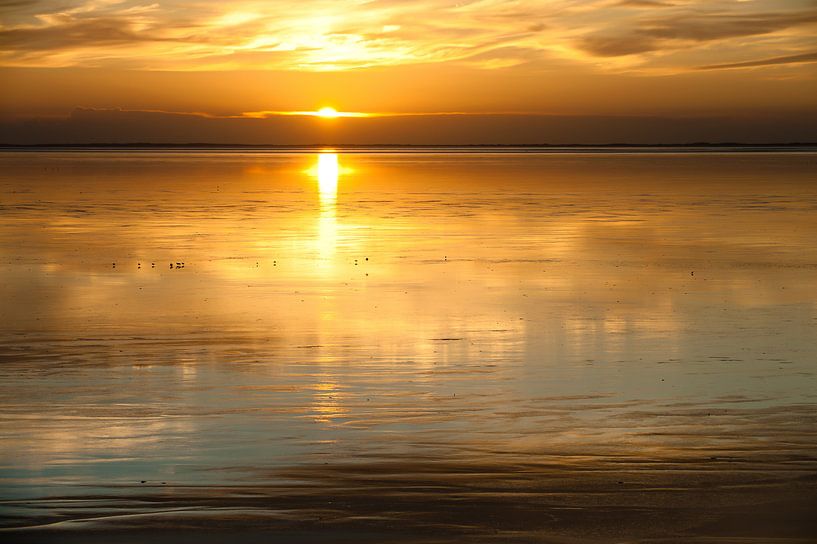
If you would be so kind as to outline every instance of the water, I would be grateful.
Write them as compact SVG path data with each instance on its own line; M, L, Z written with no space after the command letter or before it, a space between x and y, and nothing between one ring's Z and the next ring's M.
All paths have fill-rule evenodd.
M278 531L292 541L445 541L583 539L733 538L812 538L817 460L817 159L816 153L683 152L587 153L353 152L85 151L0 154L0 518L14 538L89 538L115 530L121 539L137 530L165 534L180 530L228 527L261 537Z

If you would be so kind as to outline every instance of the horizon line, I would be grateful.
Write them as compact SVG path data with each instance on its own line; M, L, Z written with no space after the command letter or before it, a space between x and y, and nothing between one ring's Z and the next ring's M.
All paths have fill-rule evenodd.
M691 142L647 143L610 142L596 143L464 143L447 144L387 143L364 143L358 144L338 143L273 144L187 142L86 142L14 143L0 142L0 148L137 148L142 147L155 148L240 148L297 149L313 149L330 151L330 148L349 149L372 148L664 148L709 147L715 148L730 147L760 148L775 147L817 147L817 142L763 142L759 143L720 141L695 141Z

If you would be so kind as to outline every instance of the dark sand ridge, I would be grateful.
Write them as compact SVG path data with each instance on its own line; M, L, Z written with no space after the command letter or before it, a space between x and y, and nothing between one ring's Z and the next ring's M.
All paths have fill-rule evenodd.
M140 493L124 497L107 495L41 501L73 521L2 532L4 541L27 542L138 542L158 539L170 542L284 541L291 542L352 542L356 540L409 542L813 542L817 535L817 523L812 516L817 494L817 460L782 457L770 458L750 454L744 457L706 460L634 459L584 459L570 466L554 464L475 464L426 460L382 462L368 464L303 467L284 474L301 483L281 486L163 487L148 486Z
M782 408L730 410L729 420L739 425L701 425L687 430L689 441L671 447L613 444L581 449L579 445L536 455L505 451L496 443L493 450L463 448L459 454L433 452L410 459L384 455L359 456L353 461L304 464L270 472L256 471L256 478L234 478L235 485L196 486L148 481L134 486L112 486L100 494L46 498L26 501L4 501L5 509L27 509L20 518L6 517L2 538L17 542L137 542L157 540L171 542L283 541L290 542L680 542L813 542L817 537L817 521L812 514L817 498L817 458L810 449L817 431L809 422L814 410L809 404ZM704 418L699 409L679 410L671 415L688 420ZM762 446L739 443L748 431ZM221 467L217 471L246 473L246 467Z

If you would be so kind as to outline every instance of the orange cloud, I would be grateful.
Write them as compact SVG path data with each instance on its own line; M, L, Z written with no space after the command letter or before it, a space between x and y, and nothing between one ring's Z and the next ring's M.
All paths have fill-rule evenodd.
M274 3L251 0L228 2L175 0L88 0L76 2L6 2L0 5L0 66L51 67L106 67L155 70L215 70L266 69L305 71L343 70L412 64L457 63L489 70L527 64L580 63L603 70L677 71L702 66L728 65L757 59L802 55L815 49L813 25L817 24L817 11L812 4L798 0L755 0L747 3L721 0L634 1L587 0L485 0L455 3L439 0L348 2L313 0ZM775 39L747 43L746 37L769 36Z

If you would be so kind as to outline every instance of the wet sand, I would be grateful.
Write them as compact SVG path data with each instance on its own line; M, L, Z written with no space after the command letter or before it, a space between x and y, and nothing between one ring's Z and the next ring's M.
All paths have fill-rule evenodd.
M813 457L786 452L742 455L644 458L636 452L627 457L553 454L538 464L500 453L492 464L455 460L426 459L361 462L343 465L305 466L275 474L291 483L274 486L243 485L170 487L151 481L139 488L116 489L113 493L67 498L52 497L29 505L28 524L34 511L44 515L26 529L3 530L4 534L22 542L139 542L144 540L223 542L233 539L260 541L273 537L292 542L340 541L409 542L680 542L813 542L817 530L813 508L817 497Z
M457 154L313 154L142 152L4 153L0 157L0 518L0 539L23 542L269 542L813 542L817 537L817 249L817 156L811 153Z

